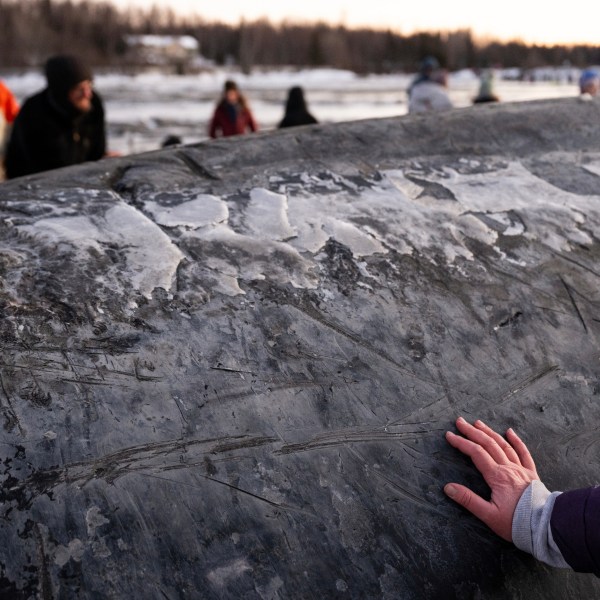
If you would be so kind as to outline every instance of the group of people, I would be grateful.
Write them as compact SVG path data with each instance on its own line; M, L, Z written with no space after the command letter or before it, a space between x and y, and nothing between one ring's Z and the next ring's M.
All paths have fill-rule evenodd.
M209 125L209 134L211 138L233 136L257 131L258 127L255 119L244 96L234 81L230 80L225 82L222 96L215 110ZM279 128L316 124L317 120L308 110L302 87L296 86L290 89L287 98L284 117L279 124Z
M45 65L46 89L28 98L20 109L14 96L5 84L0 81L0 157L5 177L9 179L99 159L114 154L107 151L105 120L103 102L93 87L93 76L89 67L75 56L61 55L50 58ZM234 81L227 81L209 125L209 137L231 136L256 131L258 127L244 96ZM317 123L307 108L302 88L294 87L289 91L285 115L278 127L286 127ZM179 139L169 139L168 144L177 143Z
M407 91L409 100L408 107L409 113L421 113L445 111L453 108L447 89L447 71L441 67L439 61L434 57L426 57L421 63L419 73ZM484 69L480 77L480 86L478 94L473 100L475 104L500 101L498 97L493 90L493 72Z
M444 111L453 108L447 89L447 73L440 65L438 60L434 57L426 57L421 64L419 73L407 91L409 100L409 113L422 113ZM493 102L498 102L499 98L494 91L494 80L493 73L486 69L480 74L480 85L478 94L473 100L474 104ZM588 98L600 95L600 73L595 69L586 69L581 74L579 81L579 86L582 97Z
M0 181L3 153L5 177L13 178L98 159L113 154L107 151L104 111L102 100L93 87L92 71L75 56L59 55L49 59L45 66L47 88L27 99L20 110L16 100L6 86L0 82ZM419 73L407 91L409 113L422 113L448 110L453 106L447 91L447 74L435 57L427 57L422 61ZM236 135L257 131L258 126L244 95L234 81L227 80L210 122L208 132L212 138ZM289 90L284 117L278 125L279 128L313 124L318 122L308 109L302 87L296 86ZM585 97L600 95L600 75L592 68L581 73L580 90ZM475 103L499 101L493 90L493 75L489 70L481 74L480 87ZM162 145L181 143L179 138L171 135Z

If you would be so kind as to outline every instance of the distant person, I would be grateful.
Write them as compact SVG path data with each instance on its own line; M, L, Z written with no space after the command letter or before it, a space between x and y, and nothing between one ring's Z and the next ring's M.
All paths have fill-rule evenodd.
M286 104L284 117L277 127L282 128L298 126L316 124L318 121L308 110L304 96L303 88L296 86L289 90Z
M47 86L44 90L27 99L15 121L7 149L5 164L7 177L12 178L99 159L106 155L106 142L104 112L102 101L92 87L92 72L77 57L60 55L48 59L45 66Z
M0 180L4 179L4 171L3 166L6 143L9 136L11 127L19 111L19 106L16 99L8 87L0 80Z
M182 139L179 136L170 134L166 137L161 144L161 148L166 148L168 147L182 145L183 143Z
M494 533L543 562L555 567L570 568L579 572L593 573L600 578L600 486L563 492L550 492L541 482L532 457L525 444L512 429L507 430L506 439L479 420L471 424L461 417L455 422L460 435L447 431L446 438L451 445L470 457L491 490L490 501L484 499L465 486L455 483L447 483L443 489L448 496L486 524Z
M441 69L439 63L435 57L427 57L422 61L419 73L407 91L409 100L408 107L409 113L421 113L445 111L453 107L447 92L447 75L445 70Z
M474 104L494 102L499 102L499 97L494 92L494 76L492 71L484 70L480 77L480 86L478 94L474 100L473 99Z
M592 97L598 96L600 92L600 74L595 69L585 69L581 74L579 81L580 93L582 95L588 95Z
M244 134L248 132L255 132L258 128L255 120L249 108L245 98L234 81L229 80L224 83L224 90L215 110L209 126L209 134L211 138L224 137Z

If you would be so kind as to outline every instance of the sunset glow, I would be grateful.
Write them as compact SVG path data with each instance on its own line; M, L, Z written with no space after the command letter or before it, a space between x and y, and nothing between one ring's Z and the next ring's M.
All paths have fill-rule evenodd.
M540 44L573 43L600 44L598 21L600 9L593 3L576 0L564 4L538 1L506 0L500 3L465 0L446 1L434 0L427 3L384 0L359 1L347 0L305 0L301 2L285 0L264 0L260 2L249 2L245 0L221 0L217 2L204 2L197 0L157 0L157 6L170 7L179 13L200 16L206 20L239 23L240 19L251 20L266 18L273 22L290 21L312 22L323 21L332 24L341 24L351 28L363 26L390 29L408 34L418 31L469 29L478 37L489 37L500 40L517 39ZM148 7L148 0L114 0L118 5Z

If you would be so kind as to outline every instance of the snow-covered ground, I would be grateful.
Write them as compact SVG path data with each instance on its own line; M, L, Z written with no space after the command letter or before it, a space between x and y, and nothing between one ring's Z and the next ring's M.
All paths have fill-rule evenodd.
M179 135L186 144L206 139L207 125L225 79L235 79L247 96L251 107L262 130L275 128L282 116L287 90L294 85L302 85L311 111L320 122L335 122L402 115L407 113L406 90L412 78L408 75L378 75L360 76L351 72L331 69L299 70L255 71L248 76L239 72L222 70L196 75L179 76L154 73L131 75L109 73L96 75L95 86L105 100L110 149L127 154L156 149L169 134ZM505 102L575 96L578 92L576 83L548 81L525 82L496 79L495 91ZM478 79L470 70L450 74L449 89L453 104L458 107L470 106L478 88ZM7 75L2 77L20 100L44 87L44 79L38 72L19 75Z

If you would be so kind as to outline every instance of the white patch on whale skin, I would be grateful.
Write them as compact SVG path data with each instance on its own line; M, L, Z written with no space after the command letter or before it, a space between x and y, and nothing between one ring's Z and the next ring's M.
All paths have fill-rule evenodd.
M20 231L41 239L50 245L67 244L72 247L82 260L86 259L88 249L92 248L100 254L105 254L106 247L110 245L118 247L125 259L126 268L121 274L121 278L146 297L151 297L154 288L171 289L176 270L183 255L166 234L154 223L133 207L120 201L105 212L103 216L97 215L48 218L41 219L30 225L19 226Z
M288 220L288 202L285 195L274 193L262 188L255 188L250 191L250 201L244 212L244 222L251 235L257 238L278 241L285 241L296 236L298 232L290 224Z
M186 227L194 229L226 222L229 215L227 204L216 196L205 194L199 194L195 199L172 206L164 206L154 201L146 201L143 208L151 214L155 222L166 227Z

